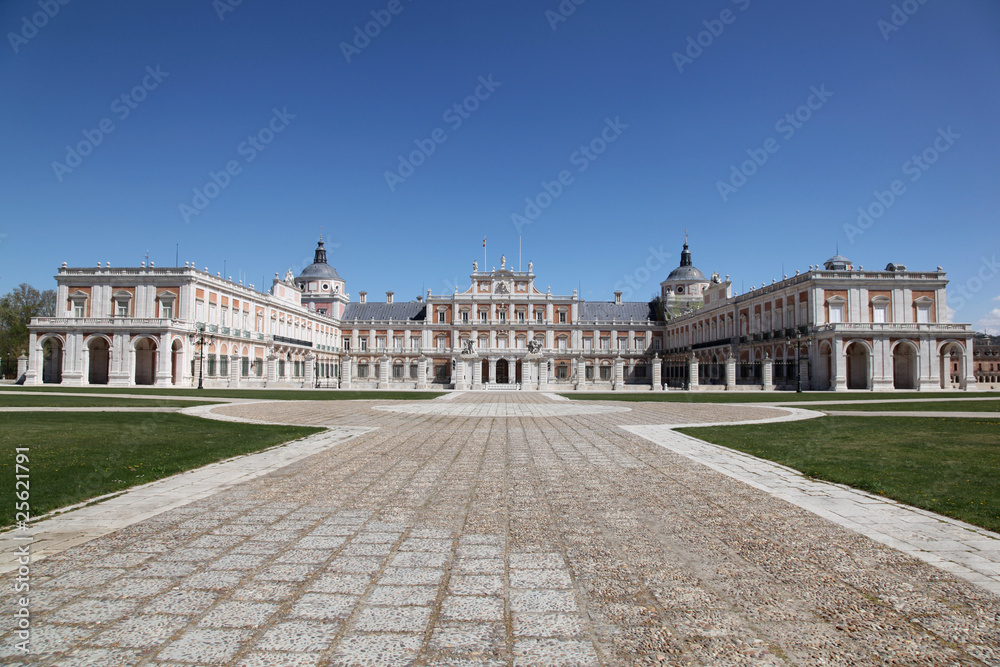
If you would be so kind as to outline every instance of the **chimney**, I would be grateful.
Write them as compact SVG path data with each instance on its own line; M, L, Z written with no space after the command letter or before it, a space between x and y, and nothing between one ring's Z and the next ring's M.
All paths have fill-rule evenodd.
M387 304L391 304L393 303L393 299L394 293L393 291L387 291L386 294L386 302Z
M365 291L359 291L359 303L363 304L366 303L367 296L367 292Z
M621 305L622 303L622 296L623 292L621 291L616 291L614 292L615 296L615 304L617 305Z

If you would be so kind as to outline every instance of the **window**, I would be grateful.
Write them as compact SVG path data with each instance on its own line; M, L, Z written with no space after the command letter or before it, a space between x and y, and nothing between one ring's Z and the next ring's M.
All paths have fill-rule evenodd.
M876 304L873 308L873 317L872 321L875 323L883 323L887 322L887 305L880 305Z
M386 346L386 339L383 335L383 337L376 337L376 349L380 351L385 350Z
M443 352L446 348L446 338L443 336L437 338L437 350Z
M488 321L488 311L484 310L480 312L480 322L485 323Z
M585 366L585 380L594 380L594 366Z
M120 318L124 318L128 317L128 301L117 301L116 316Z
M420 349L420 338L417 336L411 336L410 341L410 346L412 350L417 351Z
M917 311L917 323L930 323L930 306L918 306Z
M438 317L437 322L442 324L447 322L446 321L446 311L444 310L439 310L438 313Z
M367 336L363 336L359 338L360 349L363 350L367 350L368 348L368 338Z
M402 379L404 376L404 368L403 364L393 364L393 379Z
M567 313L564 311L560 311L558 315L559 321L559 323L564 324L567 322Z
M73 302L73 309L74 317L81 318L85 316L85 301L79 300Z
M645 350L645 339L642 337L636 337L634 340L635 350Z
M658 337L654 337L653 341L653 345L654 349L655 350L659 351L661 348L661 343L662 339Z
M365 363L359 363L357 369L358 373L357 374L359 378L369 378L369 364Z
M497 338L497 349L507 349L507 336L501 336Z
M567 337L560 337L558 340L558 347L559 351L564 352L567 350Z
M507 316L507 312L504 310L500 310L498 313L500 323L501 322L506 322Z
M521 336L516 339L516 345L517 349L526 349L526 341L525 337Z
M209 307L209 323L213 324L217 324L217 309L216 304L210 302Z
M518 311L517 312L517 321L521 323L525 322L525 312L522 310Z
M609 381L611 378L611 370L610 366L601 366L600 369L600 379L604 381Z
M593 346L593 339L588 337L583 339L583 347L585 351L591 351Z
M435 382L446 382L449 376L448 373L448 366L443 364L435 365L434 369L435 371Z
M468 323L469 319L469 311L464 309L461 313L461 318L463 323Z
M229 360L227 355L221 355L219 362L219 375L223 377L228 376L229 372Z
M199 299L196 303L196 320L200 322L204 322L204 302Z
M394 349L398 352L402 352L404 348L404 338L401 336L395 336L394 339Z
M618 350L627 350L628 348L627 341L627 337L618 337Z
M556 379L564 380L568 378L568 370L567 366L563 364L556 367Z
M167 301L161 301L160 308L160 317L164 319L173 319L173 301L165 302Z
M418 368L417 364L411 364L409 367L409 375L410 379L416 380L418 376Z
M844 308L843 304L831 304L829 307L829 314L830 312L829 321L831 323L840 323L844 321Z
M606 351L610 351L610 337L602 337L600 340L601 349Z
M241 377L248 377L250 370L250 361L248 357L243 357L241 360Z
M263 373L263 369L264 363L262 359L256 359L254 363L255 369L255 374L257 377L261 377Z
M536 311L536 322L539 323L543 323L544 321L544 311L540 310Z
M634 366L634 372L633 374L636 379L645 379L647 376L647 366L644 364Z
M342 340L342 349L348 352L351 348L351 341L350 337L343 337Z
M206 374L209 376L216 376L216 369L217 359L215 354L208 354L207 357L207 363Z

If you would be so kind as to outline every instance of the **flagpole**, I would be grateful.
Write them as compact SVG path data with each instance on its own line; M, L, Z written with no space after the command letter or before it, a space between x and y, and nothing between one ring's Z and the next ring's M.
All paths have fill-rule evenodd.
M487 249L486 242L487 240L485 236L484 238L483 244L484 254L484 259L483 272L487 272Z
M521 237L519 234L519 271L520 273L522 269L521 264L522 255L521 248Z

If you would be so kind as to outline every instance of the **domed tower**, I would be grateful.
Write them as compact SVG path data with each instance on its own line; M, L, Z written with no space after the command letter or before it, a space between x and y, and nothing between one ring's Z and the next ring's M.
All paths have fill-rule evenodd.
M703 304L703 291L710 286L710 282L699 269L693 266L686 235L681 256L680 265L669 274L666 280L661 283L661 297L666 313L675 313L694 308Z
M294 283L302 292L302 303L307 307L318 312L339 318L348 300L345 283L338 273L336 269L327 263L327 256L323 241L321 236L314 254L314 262L308 266L294 279Z

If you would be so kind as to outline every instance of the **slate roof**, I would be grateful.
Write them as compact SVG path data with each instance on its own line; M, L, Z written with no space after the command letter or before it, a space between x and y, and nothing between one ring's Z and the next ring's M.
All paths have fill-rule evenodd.
M613 319L620 322L625 321L657 321L657 316L655 310L648 302L623 302L619 304L612 302L600 302L580 301L579 316L581 320L611 321Z
M348 303L341 321L355 320L359 321L380 320L389 320L400 321L404 320L421 321L425 319L426 311L426 303L412 301L408 302L388 303L382 302Z

